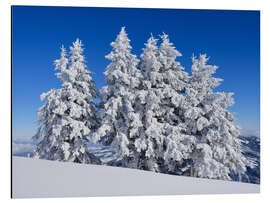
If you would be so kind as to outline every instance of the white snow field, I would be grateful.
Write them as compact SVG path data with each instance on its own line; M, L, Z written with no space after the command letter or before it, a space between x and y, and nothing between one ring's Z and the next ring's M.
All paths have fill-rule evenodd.
M255 184L239 183L236 182L204 179L170 175L163 174L133 169L96 165L87 165L63 162L42 160L13 156L12 161L13 166L12 173L12 194L13 198L30 198L53 197L76 197L99 196L141 195L178 195L201 194L217 194L240 193L260 193L260 186Z

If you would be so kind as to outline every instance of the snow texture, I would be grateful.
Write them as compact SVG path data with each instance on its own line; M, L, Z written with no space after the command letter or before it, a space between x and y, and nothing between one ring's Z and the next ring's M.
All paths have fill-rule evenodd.
M261 189L259 185L226 181L174 176L132 169L95 165L89 165L54 161L42 160L18 157L13 157L13 162L12 197L17 198L66 197L108 196L133 195L176 195L199 194L204 194L259 193Z

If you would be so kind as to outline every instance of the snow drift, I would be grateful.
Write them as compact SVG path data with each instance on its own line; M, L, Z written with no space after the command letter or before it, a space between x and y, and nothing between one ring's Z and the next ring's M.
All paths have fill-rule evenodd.
M27 158L13 156L12 161L13 165L12 170L12 194L13 198L26 198L49 197L76 197L99 196L141 195L177 195L200 194L217 194L240 193L258 193L260 190L260 185L225 181L176 176L132 169L97 165L89 165L42 160Z

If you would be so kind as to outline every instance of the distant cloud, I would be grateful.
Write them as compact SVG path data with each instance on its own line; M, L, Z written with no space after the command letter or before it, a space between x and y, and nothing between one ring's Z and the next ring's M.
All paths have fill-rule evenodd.
M13 138L13 142L18 143L23 143L21 142L25 143L28 143L33 142L31 137L27 136L29 137L23 136L21 137L17 137Z
M244 136L253 136L260 137L260 130L254 130L242 129L241 131L241 135Z
M12 140L12 154L15 155L21 155L25 153L32 153L34 151L36 143L32 141L31 137L22 136L20 137L14 137Z
M28 152L32 152L34 151L34 147L36 147L32 144L31 143L23 144L12 143L12 150L13 154L20 154Z

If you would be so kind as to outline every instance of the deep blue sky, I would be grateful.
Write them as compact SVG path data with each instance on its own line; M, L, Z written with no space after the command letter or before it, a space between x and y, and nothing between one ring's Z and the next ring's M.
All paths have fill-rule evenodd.
M104 83L104 71L109 62L103 57L111 51L110 44L119 32L122 26L125 26L133 48L133 53L139 56L144 45L151 33L156 37L163 32L167 33L174 44L183 56L178 59L188 72L190 72L192 54L206 53L211 57L209 63L220 66L215 75L225 80L217 90L234 92L235 105L229 109L236 115L236 123L247 131L259 131L260 107L260 15L258 11L191 10L151 9L105 8L46 7L34 7L14 6L12 10L12 40L13 96L13 130L13 136L32 136L37 128L37 110L43 104L40 100L40 94L54 88L60 87L60 82L55 76L53 61L59 57L60 46L69 47L76 38L80 38L84 45L88 68L95 72L94 78L99 89Z

